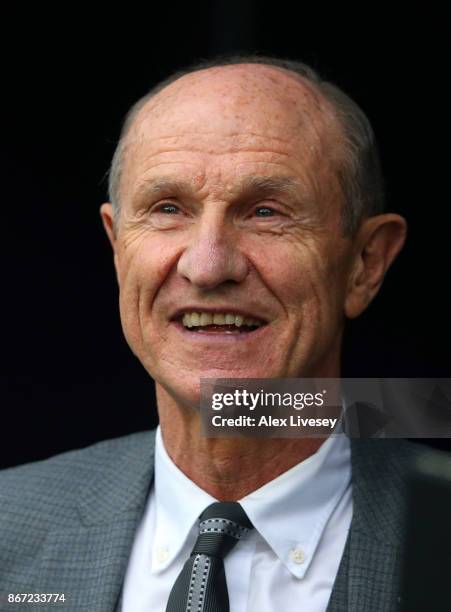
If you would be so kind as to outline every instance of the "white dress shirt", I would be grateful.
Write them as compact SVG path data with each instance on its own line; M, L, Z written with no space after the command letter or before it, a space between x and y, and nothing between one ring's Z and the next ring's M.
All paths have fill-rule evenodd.
M327 438L316 453L239 501L255 527L248 538L237 543L224 560L231 612L280 612L298 609L310 612L325 612L344 548L352 516L350 449L349 439L344 435ZM137 531L125 577L122 612L164 612L171 589L196 541L198 518L205 508L216 500L184 475L167 455L159 428L156 437L155 460L155 479L142 520Z

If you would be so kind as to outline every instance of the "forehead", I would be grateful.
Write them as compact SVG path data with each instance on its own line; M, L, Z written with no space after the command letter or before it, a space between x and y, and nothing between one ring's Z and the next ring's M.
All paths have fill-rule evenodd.
M277 155L281 158L302 158L303 164L331 160L337 150L341 132L332 107L312 83L289 71L264 65L243 65L212 68L185 75L162 90L147 102L134 119L126 137L122 174L133 183L154 164L160 161L174 163L190 154L192 159L198 161L206 156L219 157L226 154Z

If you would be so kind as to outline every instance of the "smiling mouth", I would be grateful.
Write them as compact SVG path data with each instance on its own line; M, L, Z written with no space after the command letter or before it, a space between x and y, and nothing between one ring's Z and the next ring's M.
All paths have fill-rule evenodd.
M216 313L202 312L186 312L178 317L178 321L182 324L184 328L192 332L201 333L213 333L236 334L249 333L267 324L259 319L232 313Z

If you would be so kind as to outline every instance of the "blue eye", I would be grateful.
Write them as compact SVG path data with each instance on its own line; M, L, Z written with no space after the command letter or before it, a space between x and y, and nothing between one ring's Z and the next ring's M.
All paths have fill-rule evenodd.
M274 210L270 208L266 207L260 207L256 209L255 214L260 217L266 217L273 216L274 214Z
M176 214L178 213L178 209L175 205L168 203L169 204L164 204L159 207L160 212L162 212L166 214Z

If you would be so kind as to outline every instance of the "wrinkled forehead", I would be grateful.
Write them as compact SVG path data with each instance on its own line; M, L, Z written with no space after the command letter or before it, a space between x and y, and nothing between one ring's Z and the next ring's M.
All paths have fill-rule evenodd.
M173 82L149 100L137 115L129 131L129 142L147 137L160 136L167 131L176 134L190 129L216 127L220 121L222 130L233 132L241 128L248 132L252 129L286 133L294 136L299 129L321 132L323 137L336 134L338 128L333 107L323 96L315 85L297 74L280 68L255 64L245 64L211 68L187 74Z
M290 71L270 66L254 64L244 64L211 68L187 74L173 82L155 95L141 108L128 131L124 152L124 172L135 169L141 160L157 149L171 151L180 148L219 154L240 147L244 141L247 147L263 148L267 146L278 147L295 156L299 153L305 157L306 153L315 161L319 159L331 161L339 147L341 132L333 107L322 95L316 85Z

